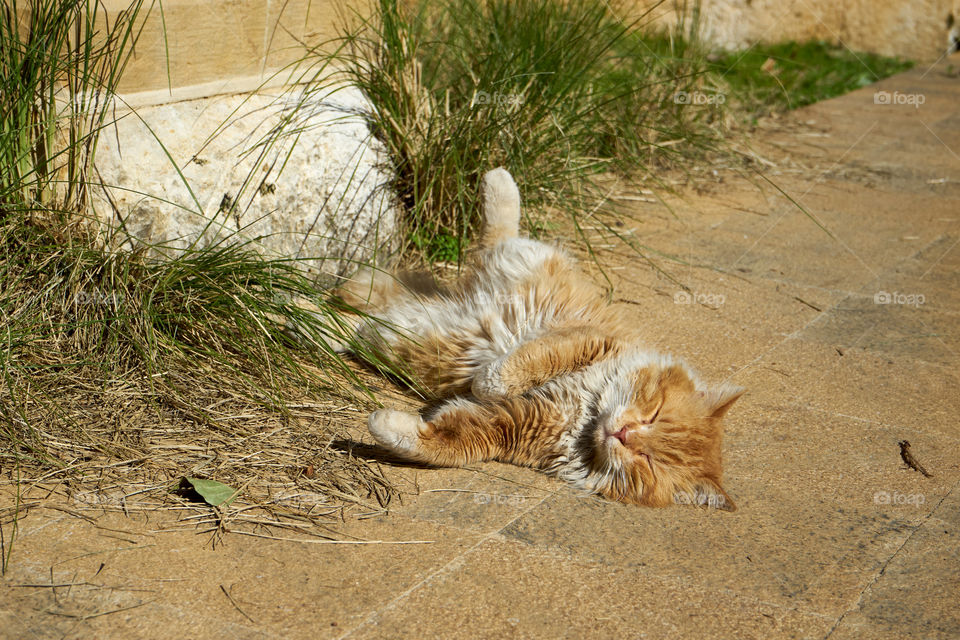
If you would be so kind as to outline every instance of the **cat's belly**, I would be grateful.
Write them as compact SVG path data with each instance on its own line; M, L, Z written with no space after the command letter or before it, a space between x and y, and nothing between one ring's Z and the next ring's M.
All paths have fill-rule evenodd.
M574 292L580 291L568 281L569 261L559 249L529 239L513 239L502 243L484 255L482 263L465 287L451 294L427 298L408 297L388 308L380 317L383 323L367 322L361 331L366 337L380 340L390 346L396 355L410 365L427 386L444 393L468 391L473 378L479 370L513 351L521 344L536 339L553 330L569 325L591 324L591 313Z
M408 299L389 308L381 317L387 325L394 327L396 331L368 325L367 331L374 329L390 344L403 340L419 340L432 337L451 339L453 343L462 344L462 355L483 364L505 354L524 341L536 338L559 318L555 304L544 303L544 291L533 284L540 279L546 263L559 261L565 264L567 260L558 249L530 239L516 238L500 244L487 255L470 285L454 295L425 299Z
M558 260L566 264L569 259L557 248L528 238L513 238L498 245L485 256L483 262L477 272L476 285L492 292L514 290L524 282L541 275L546 262Z
M387 343L396 344L402 341L430 343L439 340L447 344L447 348L456 350L459 356L481 366L509 352L525 341L538 337L556 318L550 309L531 309L534 293L524 294L476 290L467 298L432 300L428 302L412 301L391 309L383 318L390 330L383 327L376 330Z

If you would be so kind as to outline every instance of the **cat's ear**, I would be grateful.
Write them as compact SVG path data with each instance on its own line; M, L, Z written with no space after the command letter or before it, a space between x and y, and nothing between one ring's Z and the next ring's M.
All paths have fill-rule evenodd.
M737 400L746 392L746 388L729 385L723 385L721 386L698 392L704 399L708 410L708 416L717 419L722 418Z
M674 503L679 504L692 504L732 512L738 510L732 499L718 483L708 478L702 478L699 482L686 491L677 492L674 496Z

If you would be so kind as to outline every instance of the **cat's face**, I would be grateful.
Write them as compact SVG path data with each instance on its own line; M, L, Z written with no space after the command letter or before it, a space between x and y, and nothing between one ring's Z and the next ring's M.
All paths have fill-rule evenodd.
M651 506L665 506L672 503L700 504L731 511L737 508L721 486L721 418L744 390L737 387L726 387L710 390L697 389L694 382L682 366L672 364L666 366L652 365L637 370L616 397L601 406L592 439L594 448L591 464L595 479L600 479L596 489L609 499Z

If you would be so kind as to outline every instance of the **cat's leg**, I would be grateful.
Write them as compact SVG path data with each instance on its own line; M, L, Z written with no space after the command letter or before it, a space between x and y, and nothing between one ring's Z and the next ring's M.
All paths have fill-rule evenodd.
M483 399L492 399L518 396L528 390L541 385L560 375L574 372L602 359L620 353L625 344L615 338L592 327L578 326L553 331L536 339L523 343L506 355L499 358L480 370L473 379L472 392L475 397Z
M406 459L441 466L461 466L469 463L496 458L502 450L502 432L505 426L504 416L493 407L488 407L460 399L453 399L440 406L425 420L418 414L392 410L379 410L369 415L368 428L378 443L397 455Z
M518 188L509 172L503 168L498 168L487 172L484 176L482 188L484 205L483 215L485 223L481 238L481 247L490 248L506 240L517 237L519 231L520 211L520 196Z
M414 305L418 308L428 309L432 300L438 298L444 291L430 274L414 272L393 273L371 267L363 267L334 291L334 299L346 307L346 313L339 316L342 331L349 335L359 336L360 340L373 340L381 346L386 346L401 335L406 335L411 330L401 322L396 322L394 309ZM347 342L337 341L334 347L337 352L349 352L351 348ZM306 334L300 326L291 326L288 322L288 332ZM396 324L396 334L387 328ZM333 340L327 339L328 344L334 344Z
M417 298L425 298L438 295L443 291L430 274L417 272L403 272L395 273L370 267L363 267L335 291L336 296L353 309L370 314L380 314L399 301Z
M439 466L459 466L485 460L496 460L540 467L551 454L553 444L574 414L572 410L562 408L560 404L541 397L508 398L498 403L477 402L463 398L449 400L422 417L418 414L392 410L379 410L369 415L368 428L378 443L403 458Z

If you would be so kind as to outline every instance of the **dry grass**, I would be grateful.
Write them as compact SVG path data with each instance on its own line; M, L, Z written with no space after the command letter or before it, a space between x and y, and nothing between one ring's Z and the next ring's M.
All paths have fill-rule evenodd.
M67 380L61 375L36 378L35 387L56 394L56 403L29 401L22 408L32 435L43 447L45 462L28 459L8 446L0 447L0 459L5 483L15 484L22 495L57 493L75 504L75 511L176 512L176 526L210 532L217 538L225 532L274 535L278 528L315 538L334 539L342 537L327 526L349 515L362 518L384 513L398 493L377 464L352 454L359 430L347 426L361 423L366 412L357 402L292 395L284 407L270 408L251 401L243 390L225 388L211 377L200 387L196 371L167 372L160 385L147 379L93 380L86 375ZM184 476L213 478L239 490L237 499L224 509L209 507L180 489ZM9 528L12 518L30 509L29 501L18 509L8 508L0 517L0 525ZM11 397L0 392L0 402L8 403Z
M355 435L343 425L362 421L363 412L355 403L305 398L285 405L282 412L253 403L243 394L216 386L197 387L197 374L169 373L163 385L149 385L147 380L97 381L78 379L69 385L59 376L56 407L35 403L32 428L48 457L60 463L56 465L20 465L21 484L61 482L83 502L122 505L144 499L156 500L173 494L183 476L209 477L241 490L241 501L294 509L305 514L329 515L353 504L365 512L380 512L395 494L377 467L350 454L349 447ZM15 462L9 451L4 451L4 467L11 468Z
M0 481L14 485L16 496L37 486L63 490L84 509L188 508L210 517L211 508L190 502L175 491L182 476L208 477L241 490L229 509L214 512L222 530L224 521L303 526L342 517L347 509L362 515L382 512L396 493L377 467L351 454L346 424L358 424L375 402L350 363L341 359L331 345L349 343L362 353L365 347L352 341L346 313L291 260L265 259L251 245L224 243L158 259L141 252L111 252L87 223L84 194L93 178L89 170L100 133L114 117L109 102L139 33L134 27L143 2L136 0L126 12L112 13L108 32L93 28L105 10L101 2L29 0L0 11L0 63L3 73L0 200ZM0 519L0 554L6 567L13 530ZM290 325L299 328L297 341L288 336ZM11 519L22 511L14 504Z
M249 534L268 524L306 531L316 525L342 518L347 509L359 517L383 512L397 494L378 466L352 454L358 427L375 402L350 363L338 358L329 344L349 339L341 310L328 305L310 280L291 264L264 259L241 247L207 249L160 262L136 253L109 253L92 247L92 239L78 227L66 231L53 217L8 215L0 219L0 475L26 493L34 486L55 486L84 507L116 509L200 508L188 524L203 527L214 517L217 532L245 524ZM185 476L209 478L241 490L229 509L218 511L191 503L176 491ZM310 347L293 340L286 333L289 322L296 321ZM303 313L295 301L316 299L319 315Z

